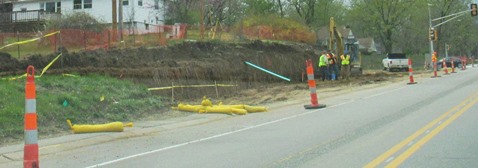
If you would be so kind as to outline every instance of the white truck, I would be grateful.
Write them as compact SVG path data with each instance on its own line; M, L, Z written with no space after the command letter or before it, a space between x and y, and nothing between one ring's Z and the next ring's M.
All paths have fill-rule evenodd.
M408 60L406 56L406 54L400 53L390 53L392 54L387 54L385 58L382 60L383 66L383 70L387 70L390 72L394 71L392 70L396 70L400 71L402 70L404 71L408 71Z

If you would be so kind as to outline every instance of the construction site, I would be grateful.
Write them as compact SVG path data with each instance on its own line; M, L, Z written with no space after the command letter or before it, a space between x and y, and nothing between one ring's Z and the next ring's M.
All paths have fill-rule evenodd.
M170 47L113 49L107 51L103 49L89 51L73 52L63 51L62 56L50 66L44 76L71 74L82 76L94 74L112 77L121 80L128 80L148 87L151 93L163 97L164 105L162 109L157 109L148 113L163 113L171 110L180 103L198 103L204 95L216 102L222 101L226 104L246 104L266 106L272 102L294 100L298 96L304 98L308 97L307 77L305 63L307 59L318 60L318 51L313 46L299 43L276 43L257 41L241 43L195 42L185 42ZM45 67L52 62L57 55L35 55L22 59L16 59L7 54L3 53L0 57L1 76L5 78L19 76L25 73L24 67L31 65L37 67L37 75ZM364 74L352 76L350 81L343 80L318 82L316 87L320 89L327 89L358 86L396 80L405 76L401 73L388 73L377 70L365 70ZM288 78L291 80L287 81L245 64L245 60ZM161 87L172 87L168 89L156 89ZM229 85L224 88L220 85ZM170 86L183 86L175 88Z
M325 97L338 94L342 91L365 86L398 81L406 77L406 73L390 73L381 71L380 58L377 54L361 54L356 38L350 37L351 29L346 27L337 27L331 16L328 27L321 28L317 34L298 31L293 34L281 34L283 30L276 30L270 27L244 28L241 34L242 38L231 38L231 33L217 33L212 30L205 33L198 39L197 28L190 28L196 31L189 31L185 24L156 26L146 32L131 28L117 36L116 30L95 31L82 29L63 29L40 32L8 33L0 33L0 77L6 86L19 87L25 76L25 68L29 66L35 67L34 73L38 75L38 96L47 97L45 101L39 101L39 105L53 113L39 113L40 126L46 131L40 133L40 137L56 136L69 133L72 126L70 122L84 124L94 124L117 121L123 122L161 120L168 118L184 117L192 113L222 113L232 115L244 115L251 112L265 112L271 104L293 102L300 103L309 98L307 60L311 63L319 92L319 101ZM342 64L339 57L346 52L351 56L351 80L345 80L339 71L336 80L318 81L321 77L317 65L322 51L333 51L338 65ZM5 116L5 125L10 125L3 132L2 140L4 144L13 143L20 139L22 134L21 124L16 121L22 120L20 113L12 113ZM206 98L210 103L206 106L197 105ZM16 102L9 102L7 106L15 106ZM282 40L269 40L278 38L277 33ZM69 125L63 121L69 120ZM316 38L321 40L314 42Z

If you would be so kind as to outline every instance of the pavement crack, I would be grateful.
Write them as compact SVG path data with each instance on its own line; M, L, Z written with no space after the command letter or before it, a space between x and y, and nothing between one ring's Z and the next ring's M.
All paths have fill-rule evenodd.
M7 159L7 160L14 161L16 160L14 159L9 157L3 154L1 156Z

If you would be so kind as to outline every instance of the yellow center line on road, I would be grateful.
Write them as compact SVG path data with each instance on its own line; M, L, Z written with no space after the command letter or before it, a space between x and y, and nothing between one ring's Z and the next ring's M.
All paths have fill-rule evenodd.
M478 101L478 98L472 99L477 96L478 96L478 94L473 94L475 95L471 95L458 105L454 107L448 111L432 121L422 128L417 131L407 138L394 146L384 153L363 167L367 168L371 168L376 167L387 159L401 149L406 146L415 139L440 122L449 115L460 108L461 107L467 104L468 104L465 108L463 108L460 112L468 109ZM454 116L459 113L459 112L454 115L452 116ZM440 126L441 126L445 124L441 124ZM470 104L467 103L473 102ZM427 136L430 135L429 133ZM434 131L437 129L433 130Z
M444 122L434 129L428 134L421 139L419 141L409 148L394 160L385 167L388 168L392 168L397 167L413 154L426 143L430 140L456 119L460 116L466 111L478 102L478 98L475 98L471 103L466 105L466 106L456 113L454 114Z

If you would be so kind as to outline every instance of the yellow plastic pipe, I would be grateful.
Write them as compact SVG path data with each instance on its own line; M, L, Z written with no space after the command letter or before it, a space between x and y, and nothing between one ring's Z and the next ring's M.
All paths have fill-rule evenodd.
M122 132L124 129L124 127L132 127L133 125L133 123L132 122L124 124L121 122L113 122L105 124L89 125L73 125L70 120L67 120L67 122L73 132L73 133L77 134L78 133L86 133L105 132Z

